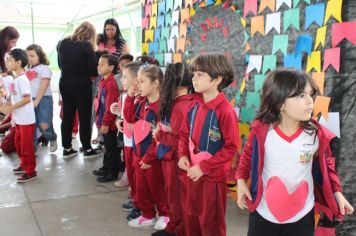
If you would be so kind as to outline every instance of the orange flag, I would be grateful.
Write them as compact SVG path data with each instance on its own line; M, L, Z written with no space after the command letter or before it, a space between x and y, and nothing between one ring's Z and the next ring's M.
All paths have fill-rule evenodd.
M258 13L261 13L264 9L269 8L273 13L275 10L275 0L261 0L260 5L260 7Z
M190 9L188 8L184 8L186 9L181 9L181 21L179 22L184 23L184 22L189 23L190 21Z
M185 51L185 43L186 39L184 38L179 38L181 39L177 39L176 48L176 52L179 53L179 52L184 53Z
M182 55L179 53L175 53L173 58L173 62L176 63L181 63L182 61Z
M183 38L184 36L184 38L186 37L187 29L187 24L185 23L181 23L179 26L179 34L180 36L178 37Z
M331 98L329 97L321 96L317 96L315 102L314 101L314 106L313 117L317 117L320 112L327 121L328 118L328 111Z
M259 16L253 17L251 19L251 37L253 37L255 33L260 32L263 36L264 34L264 16L262 15L263 16Z
M324 89L325 76L325 72L313 72L312 74L312 78L317 86L319 90L321 95L323 95Z

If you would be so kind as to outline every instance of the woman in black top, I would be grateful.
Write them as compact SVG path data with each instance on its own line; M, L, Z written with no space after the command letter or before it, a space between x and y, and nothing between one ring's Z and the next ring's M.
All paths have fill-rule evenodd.
M62 73L59 84L60 92L62 96L63 104L63 118L61 126L63 153L63 158L69 158L77 155L77 151L72 148L72 127L73 121L76 111L78 111L80 127L79 126L80 139L84 152L84 157L92 157L101 155L97 150L92 149L90 142L91 134L91 112L93 100L92 93L92 80L97 74L97 59L94 50L96 43L96 34L94 26L88 22L84 22L76 29L73 35L60 41L57 47L58 53L58 63Z

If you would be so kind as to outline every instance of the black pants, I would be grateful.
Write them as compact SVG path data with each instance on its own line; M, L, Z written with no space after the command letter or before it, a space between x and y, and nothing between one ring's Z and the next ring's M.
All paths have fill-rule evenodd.
M117 175L119 170L121 171L121 169L123 165L121 158L121 154L117 146L117 130L113 130L115 131L110 131L106 134L103 135L104 139L105 152L104 154L103 163L103 167L106 172L112 174Z
M67 149L72 146L72 131L73 121L77 110L78 111L79 121L79 132L80 140L84 150L87 150L91 148L91 118L92 106L93 102L91 80L90 82L88 78L85 82L80 84L80 85L73 83L72 84L67 81L60 80L60 91L62 96L63 104L63 117L61 126L62 140L62 144L63 148Z
M314 212L314 208L306 215L301 219L295 223L279 224L273 223L263 218L257 211L250 213L249 218L249 223L248 236L264 236L268 235L275 236L314 236L315 225Z

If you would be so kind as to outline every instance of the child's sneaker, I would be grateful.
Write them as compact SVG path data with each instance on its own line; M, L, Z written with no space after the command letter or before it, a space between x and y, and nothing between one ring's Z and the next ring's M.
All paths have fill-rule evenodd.
M134 207L131 212L130 212L126 218L128 221L134 220L135 219L141 216L141 212L139 208L136 208Z
M71 150L68 150L64 149L63 152L63 159L67 160L68 159L77 155L78 155L78 152L72 148L69 149Z
M146 218L142 216L139 217L129 222L128 225L133 228L139 228L144 227L151 226L155 224L155 218L149 219L150 218Z
M13 168L13 173L16 174L22 174L26 172L19 166L20 167L18 167L14 169Z
M121 188L128 187L129 185L127 176L126 171L122 176L120 180L116 181L115 181L114 185L119 188Z
M163 216L159 216L154 226L154 229L157 230L161 230L165 229L170 219L169 217Z
M21 175L17 180L18 183L23 183L36 179L37 177L36 173L31 174L29 175L25 173Z
M134 206L133 201L129 201L129 202L122 205L122 209L127 212L131 212L133 210Z
M55 152L57 149L57 140L52 140L54 141L50 141L50 152Z

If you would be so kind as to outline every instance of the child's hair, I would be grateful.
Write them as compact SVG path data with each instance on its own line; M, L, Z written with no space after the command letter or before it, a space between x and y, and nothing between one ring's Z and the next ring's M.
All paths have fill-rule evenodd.
M159 66L159 64L158 60L155 59L155 58L148 56L144 55L142 56L138 56L135 60L135 61L143 63L143 64L146 63Z
M181 86L190 89L192 86L192 80L193 74L189 67L185 64L179 63L174 64L169 64L166 69L161 91L160 96L160 106L159 115L161 119L163 119L170 116L172 107L176 96L176 92L177 88Z
M141 65L142 65L142 63L136 62L131 62L127 64L124 66L124 70L125 69L129 70L131 74L137 77L137 74L139 70Z
M107 59L109 67L110 66L114 66L112 73L115 74L117 73L118 65L118 60L116 56L109 54L105 54L100 57L103 58Z
M28 59L27 56L26 51L22 49L17 48L12 50L9 52L9 56L10 55L16 60L14 61L19 61L20 59L21 63L21 67L24 68L26 67L28 63Z
M295 97L303 93L305 86L309 83L313 90L313 96L317 94L318 89L314 82L305 72L293 69L276 69L268 74L266 79L263 85L261 99L261 103L259 111L256 118L262 122L272 124L280 122L280 115L282 106L285 102L287 98ZM315 130L315 128L310 121L301 121L301 124L304 130Z
M157 80L159 81L160 85L162 84L163 80L163 73L159 66L153 65L141 65L139 71L140 71L146 74L150 79L153 82Z
M120 54L118 61L120 62L122 60L128 60L132 62L134 59L134 58L131 54L125 53L121 54Z
M40 64L49 65L49 62L47 57L41 46L40 46L36 44L32 44L30 45L25 49L28 51L32 51L30 50L36 51L34 52L38 55L39 59L39 62Z
M232 63L228 58L223 55L219 54L205 54L203 55L199 55L194 58L191 63L191 65L193 72L196 71L201 71L207 73L213 79L211 80L217 79L218 75L222 77L222 82L218 85L218 90L221 91L225 88L231 83L233 82L234 78L234 71Z

